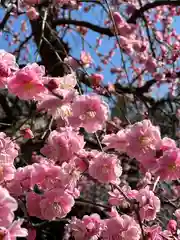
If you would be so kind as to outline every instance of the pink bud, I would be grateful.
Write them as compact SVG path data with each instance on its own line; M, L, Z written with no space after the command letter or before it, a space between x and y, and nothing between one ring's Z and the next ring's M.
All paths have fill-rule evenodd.
M51 79L46 85L46 86L50 92L51 91L52 91L59 87L58 83L55 79Z
M178 209L175 211L175 215L178 221L180 221L180 209Z
M114 20L116 24L121 24L125 23L124 19L122 17L119 13L120 12L115 12L111 15L113 15Z
M171 219L171 221L170 219L167 225L167 230L172 231L170 232L175 233L177 228L177 222L175 220Z
M22 128L21 133L25 139L30 139L34 138L34 135L30 128L25 128L27 129L23 129Z
M27 240L35 240L36 238L36 229L35 228L32 228L28 229L28 236Z
M100 86L99 85L103 80L104 78L102 74L93 74L90 76L91 82L92 80L92 85L96 86Z
M30 20L35 20L39 18L39 14L34 7L30 7L27 11L27 16L28 16Z

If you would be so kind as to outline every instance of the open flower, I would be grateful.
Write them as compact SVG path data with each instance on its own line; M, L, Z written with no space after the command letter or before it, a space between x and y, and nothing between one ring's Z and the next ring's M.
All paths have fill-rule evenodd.
M77 97L72 104L71 109L72 107L72 115L67 119L69 119L69 123L74 127L82 127L88 132L95 132L102 129L103 125L108 118L108 109L107 105L103 102L99 96L93 95L83 95Z
M8 88L9 92L17 96L21 99L26 100L34 100L41 99L41 95L47 91L46 87L44 85L42 76L44 75L45 71L43 67L39 66L35 63L31 64L29 64L25 67L17 71L15 75L10 78L9 79L8 84Z

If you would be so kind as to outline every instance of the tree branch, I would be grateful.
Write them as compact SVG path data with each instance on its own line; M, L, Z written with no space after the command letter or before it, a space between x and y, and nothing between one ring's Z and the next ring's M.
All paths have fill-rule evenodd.
M108 35L106 36L113 37L114 35L114 33L108 28L101 27L91 23L84 21L82 21L70 19L61 18L61 19L54 20L52 24L53 27L57 26L57 25L72 24L72 25L85 27L90 29L101 34Z
M11 14L12 8L10 8L6 13L3 19L0 24L0 29L3 30Z
M180 1L178 0L177 1L173 0L172 1L168 0L159 0L157 1L153 1L155 2L148 3L139 9L135 10L135 11L132 15L127 21L129 23L135 24L137 19L143 17L143 13L144 13L149 10L155 8L159 6L169 5L174 6L180 6Z

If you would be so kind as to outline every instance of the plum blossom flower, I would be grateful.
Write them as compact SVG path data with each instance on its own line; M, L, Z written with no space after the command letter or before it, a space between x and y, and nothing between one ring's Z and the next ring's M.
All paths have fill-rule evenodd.
M114 189L113 192L109 192L109 196L110 196L108 201L110 205L117 206L128 207L129 204L122 194L117 190L119 189ZM122 192L124 192L128 198L129 199L135 199L136 195L139 192L136 190L131 190L131 188L130 187L125 185L125 186L122 187Z
M3 227L0 227L0 236L2 240L16 240L16 237L27 237L28 234L27 229L23 228L21 228L21 223L22 225L23 221L22 219L19 219L15 221L7 228Z
M34 135L30 128L24 128L26 129L22 129L21 132L21 133L25 139L30 139L34 138Z
M93 86L99 86L102 81L103 81L104 77L102 74L98 74L94 73L96 74L91 74L90 79Z
M56 94L63 97L62 98L62 99L50 93L49 94L45 94L42 100L38 102L38 110L44 110L55 119L58 121L59 119L63 119L65 120L70 116L72 115L71 104L77 95L77 91L73 89L60 89L58 88L55 93Z
M136 26L133 24L128 24L125 20L120 14L119 12L113 12L113 18L116 24L116 28L117 28L119 35L126 36L124 37L129 37L135 30ZM114 27L115 26L111 27L114 28Z
M27 9L27 16L28 16L30 20L35 20L39 18L39 14L37 10L33 7L31 7Z
M15 56L14 56L11 54L1 49L0 52L0 88L4 88L6 86L8 78L9 77L16 71L18 70L18 65L16 64L16 60Z
M148 240L162 240L164 239L162 234L162 230L160 226L156 225L154 225L150 227L147 227L143 230L145 230L145 234L146 234Z
M78 96L72 104L71 109L72 107L72 115L68 119L71 126L76 127L83 127L87 132L91 132L92 133L102 129L104 123L108 118L108 108L106 104L101 99L101 98L95 95L81 95L83 96Z
M0 166L0 183L4 181L8 181L13 179L14 177L14 175L16 171L15 167L12 165L2 165L4 166Z
M40 190L46 190L54 188L59 181L60 181L61 175L60 176L61 167L50 163L42 164L44 163L34 163L33 166L33 168L31 172L31 176L30 183L32 189L36 184Z
M72 219L68 227L70 228L71 233L75 240L90 240L88 239L96 240L101 236L101 232L105 229L105 225L103 220L101 220L99 215L97 214L91 214L90 216L86 215L84 216L82 220L78 219L75 217Z
M61 189L52 189L52 190L45 192L42 196L31 192L27 194L27 207L29 215L38 217L42 219L49 220L54 220L57 218L62 218L66 216L71 210L74 204L74 199L72 195L65 191Z
M150 220L154 220L156 217L156 213L160 211L160 201L158 197L154 195L155 194L151 191L150 191L148 187L147 187L143 189L140 189L136 195L136 199L139 203L140 210L139 211L141 219L141 220L145 220L149 221Z
M155 156L156 151L159 147L161 143L161 139L160 132L158 127L153 126L150 120L143 120L142 122L138 122L128 128L126 134L128 145L126 149L128 155L135 158L139 161L143 161L145 157L146 158L150 158Z
M179 222L180 220L180 209L177 209L174 214L176 217Z
M105 135L102 141L106 146L105 150L106 149L115 149L119 151L125 152L126 150L126 146L127 148L128 144L126 136L126 132L125 130L121 130L119 131L115 134L113 134Z
M162 156L157 160L158 166L158 167L155 172L156 175L160 177L161 180L172 181L170 180L175 180L179 179L180 175L180 149L178 148L173 148L171 149L166 150L168 151L164 151Z
M119 163L119 161L116 156L117 155L103 153L99 153L90 161L89 168L88 170L90 175L91 176L99 181L99 182L104 183L119 183L119 177L121 176L122 172L122 168Z
M45 73L44 67L43 66L39 66L35 63L31 64L29 64L23 68L17 71L15 75L8 79L8 88L9 92L17 96L21 99L26 100L34 100L41 99L43 92L44 94L47 90L44 85L43 80L43 78L42 78Z
M26 166L21 168L20 166L16 171L14 175L14 178L6 184L6 186L10 193L11 193L16 196L20 196L22 195L29 190L30 190L31 186L31 173L34 166L32 165L28 165Z
M9 225L10 225L14 218L14 211L17 210L18 205L15 199L9 195L9 193L7 189L3 188L0 185L0 225L1 227L5 227Z
M168 221L167 228L167 230L171 232L173 234L175 234L177 229L177 222L175 220L171 219Z
M60 189L55 189L45 193L44 197L46 197L41 201L40 206L42 215L44 219L52 220L53 219L58 218L62 218L66 216L71 210L74 204L74 199L71 195L64 191Z
M123 216L118 215L109 219L105 220L106 228L102 233L102 239L105 240L111 240L115 239L120 240L124 239L139 240L141 236L141 231L138 223L131 217L127 215L121 215Z
M84 51L82 51L80 57L80 59L84 67L88 68L92 63L93 62L92 58L90 54Z
M50 134L46 145L41 149L41 153L48 157L53 159L57 162L61 163L65 161L68 162L74 155L76 153L82 149L84 149L83 148L85 144L83 137L84 136L81 136L76 132L71 129L73 128L62 128L59 132L55 130L50 133L52 134Z
M18 155L18 148L17 144L16 144L8 137L7 137L5 133L1 132L0 133L0 166L7 165L11 165L13 164L14 160Z
M54 81L56 83L57 87L57 88L67 90L74 89L75 85L76 87L77 81L74 71L70 74L66 75L62 77L45 77L43 78L45 83L48 85L49 82Z

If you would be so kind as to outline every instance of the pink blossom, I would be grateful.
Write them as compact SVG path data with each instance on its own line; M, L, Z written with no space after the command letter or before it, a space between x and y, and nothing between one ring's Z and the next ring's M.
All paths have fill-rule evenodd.
M56 186L57 182L60 181L60 174L61 168L58 166L56 166L51 164L35 163L34 165L33 163L33 168L31 172L31 188L33 188L35 184L38 185L39 188L43 190L51 189Z
M14 175L16 171L15 167L12 165L3 165L5 166L0 166L0 183L4 181L8 181L13 179L14 177Z
M167 230L171 232L173 234L175 234L177 229L177 222L175 220L171 219L168 221L167 228Z
M76 153L82 149L83 149L85 143L84 142L83 136L81 136L70 128L64 128L60 130L60 132L54 130L50 134L46 145L41 149L41 153L48 157L53 159L58 162L61 163L65 161L68 162L74 155Z
M33 167L33 165L28 165L22 168L21 167L17 169L12 180L13 181L8 182L6 186L7 188L10 192L11 193L16 196L19 196L23 194L29 190L30 188L30 184L31 174Z
M46 85L47 83L47 85L52 81L54 81L55 84L56 82L57 88L66 90L70 90L74 89L75 85L76 87L77 81L76 76L74 72L73 73L66 75L62 77L45 77L43 78L45 82Z
M164 137L162 140L160 149L163 151L173 148L176 148L176 142L174 140L167 137Z
M44 67L40 66L39 66L35 63L31 64L29 64L25 67L17 71L15 75L10 78L9 79L8 84L8 88L9 92L17 96L21 99L26 100L30 100L41 99L41 95L47 91L45 87L43 82L43 78L42 78L45 73Z
M120 177L122 173L122 169L116 156L117 155L103 153L99 153L90 161L89 170L88 170L90 175L97 180L102 183L119 183L119 177Z
M126 132L125 130L121 130L119 131L117 132L119 133L113 134L105 135L102 141L106 146L105 150L106 149L113 149L113 148L121 152L121 151L124 152L126 151L126 146L127 148L128 144L126 137Z
M28 235L27 240L36 240L36 229L34 228L29 228L28 231Z
M134 32L135 28L134 24L128 24L123 18L120 14L119 12L114 12L113 14L113 18L115 22L116 26L117 29L119 34L123 36L127 36L127 37ZM114 26L113 27L114 29Z
M148 240L164 240L164 239L162 235L162 231L161 227L157 225L154 225L150 227L146 227L145 230L146 235Z
M13 221L14 217L14 211L17 210L18 205L17 204L16 200L12 197L10 196L8 191L0 186L0 226L5 227L9 225Z
M63 97L61 98L63 99L58 98L58 96L56 96L50 93L44 95L43 100L39 101L38 104L38 109L47 111L48 114L53 116L53 118L57 120L60 118L65 119L70 116L72 115L71 104L77 95L77 91L73 89L69 90L65 89L57 89L55 93L56 94Z
M152 73L156 72L157 64L156 60L152 58L148 58L148 61L147 59L145 66L146 64L146 69L151 73Z
M175 180L180 178L180 149L178 148L173 148L166 151L164 151L163 155L157 160L158 166L158 167L155 172L158 177L159 175L161 179L164 180L168 181Z
M21 228L21 223L22 225L23 221L22 219L17 219L19 220L14 221L8 228L0 227L0 237L3 237L3 240L14 240L18 239L15 237L27 237L28 234L27 229L23 228Z
M72 114L73 115L68 118L71 125L71 126L76 127L82 127L88 132L95 132L102 129L103 125L108 118L108 108L106 104L101 100L101 98L95 95L81 95L83 96L78 96L74 102L72 104Z
M122 194L117 190L119 189L114 189L113 192L109 192L109 196L110 196L108 201L110 205L117 206L128 207L129 204ZM129 200L130 199L135 199L136 195L139 192L136 190L130 190L132 189L128 186L123 186L121 189L123 193L125 193Z
M93 86L99 86L103 80L104 78L105 77L101 74L92 74L90 77L91 82Z
M177 209L174 214L176 216L178 223L180 220L180 209Z
M153 126L149 120L143 120L142 122L138 122L133 125L130 126L127 130L126 136L127 138L128 146L126 150L128 155L135 158L139 161L143 161L145 157L146 158L150 158L154 156L155 156L156 150L160 145L161 143L161 139L160 132L158 127Z
M14 56L11 54L1 49L0 52L0 88L4 88L7 83L7 78L13 74L17 69L18 71L18 65L16 64L16 60L15 56Z
M90 54L84 51L82 51L80 57L81 63L82 63L84 67L88 68L92 63L93 62L92 58Z
M24 128L26 129L22 129L21 132L21 133L25 139L30 139L34 138L34 135L30 128Z
M5 133L1 132L0 133L0 164L1 166L6 165L12 165L15 159L18 155L18 148L17 144L16 144L8 137L7 137Z
M141 236L141 231L139 226L133 218L127 215L123 215L121 216L117 215L116 217L113 217L109 219L105 220L106 225L106 229L102 232L102 239L105 240L113 240L115 239L120 240L124 239L125 240L131 239L132 240L139 240Z
M136 199L139 203L140 210L139 211L141 219L142 220L148 220L146 221L154 220L156 217L156 213L160 211L160 201L158 197L154 195L155 194L151 191L150 191L148 187L147 187L143 189L140 189L136 195Z
M59 175L60 180L61 184L62 185L57 185L63 189L67 189L69 192L70 193L71 191L71 195L75 196L74 197L74 198L78 198L77 197L78 192L76 188L77 184L77 182L80 178L80 173L79 169L77 169L75 164L73 160L69 162L70 163L65 162L61 165L61 169Z
M82 220L80 220L75 217L71 220L71 222L68 227L69 227L75 240L86 240L90 239L97 240L101 235L102 230L104 230L105 226L104 222L101 220L99 215L97 214L93 214L89 216L87 215L85 215Z
M42 196L32 193L28 193L27 198L27 208L30 215L31 216L36 216L42 219L50 220L54 220L57 218L62 218L66 216L71 210L74 204L74 198L70 194L65 191L61 189L54 189L44 193Z
M39 18L39 14L34 7L29 7L31 8L28 8L27 12L27 16L28 16L30 20L35 20Z

